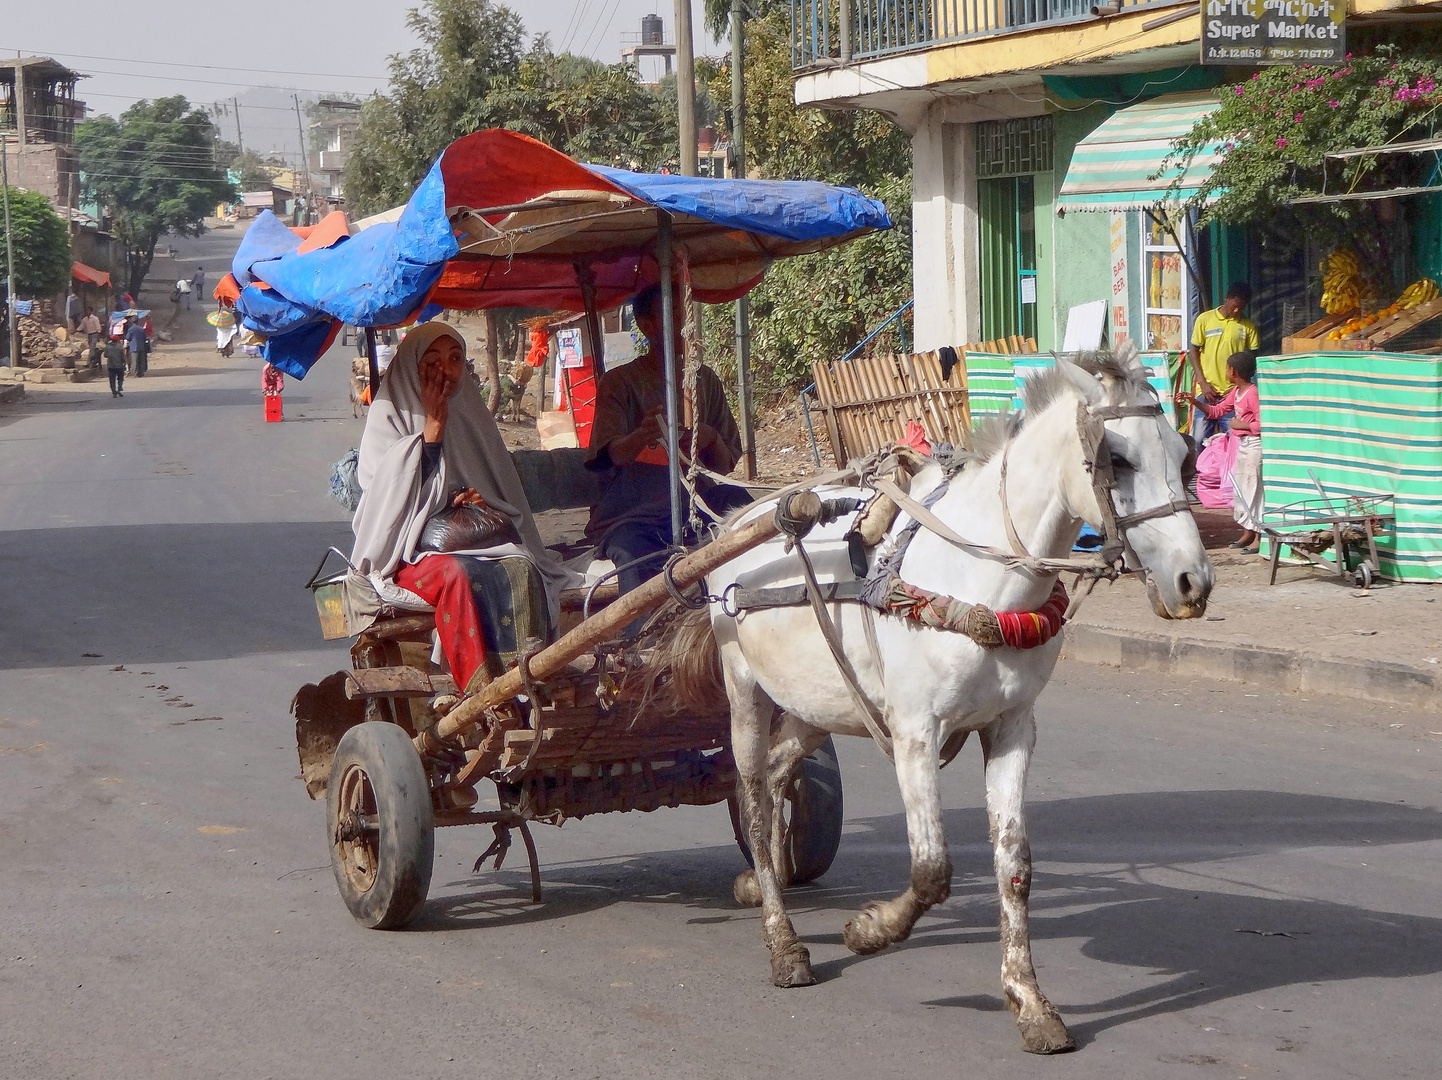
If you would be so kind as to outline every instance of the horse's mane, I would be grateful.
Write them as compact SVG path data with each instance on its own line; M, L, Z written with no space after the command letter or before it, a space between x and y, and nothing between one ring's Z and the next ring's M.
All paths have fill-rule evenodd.
M982 464L995 457L1022 428L1027 417L1038 415L1061 398L1076 395L1076 390L1058 367L1054 366L1024 378L1021 396L1024 405L1021 411L1006 411L989 416L973 429L968 461ZM1155 393L1147 381L1145 370L1135 363L1135 352L1120 357L1106 350L1067 355L1067 359L1085 371L1114 381L1114 395L1129 401L1142 392Z

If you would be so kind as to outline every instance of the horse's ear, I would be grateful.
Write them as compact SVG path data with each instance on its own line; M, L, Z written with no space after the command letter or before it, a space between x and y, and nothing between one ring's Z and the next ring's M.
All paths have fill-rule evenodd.
M1139 352L1134 341L1129 336L1122 339L1118 346L1112 350L1112 355L1115 361L1125 370L1129 372L1135 377L1146 379L1146 370L1141 361Z
M1098 378L1060 355L1056 362L1057 369L1073 386L1087 403L1093 405L1104 405L1107 400L1106 390Z

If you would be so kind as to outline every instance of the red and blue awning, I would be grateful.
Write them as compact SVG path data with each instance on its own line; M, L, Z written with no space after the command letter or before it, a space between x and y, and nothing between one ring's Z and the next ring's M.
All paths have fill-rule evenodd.
M391 327L430 317L443 308L469 310L508 306L583 311L589 291L598 310L612 309L660 280L655 254L659 210L671 214L675 248L687 266L696 298L713 304L733 300L753 289L775 258L816 252L892 224L883 204L852 189L808 181L723 180L642 173L582 164L520 133L496 129L471 134L450 145L402 209L350 225L337 213L307 231L292 230L267 211L250 226L232 263L242 325L266 337L265 356L273 365L300 379L329 345L340 325Z

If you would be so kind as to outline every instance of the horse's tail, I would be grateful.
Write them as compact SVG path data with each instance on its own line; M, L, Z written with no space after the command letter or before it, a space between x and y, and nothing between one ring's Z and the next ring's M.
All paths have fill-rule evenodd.
M669 692L676 705L693 710L711 710L726 697L718 645L712 629L709 608L687 611L674 621L669 632L660 643L654 669L658 673L669 673Z

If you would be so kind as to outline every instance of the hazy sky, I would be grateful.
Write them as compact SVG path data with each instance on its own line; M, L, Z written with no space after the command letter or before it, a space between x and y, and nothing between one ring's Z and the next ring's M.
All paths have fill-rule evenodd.
M0 54L49 55L88 75L77 92L93 111L117 114L137 99L181 93L199 105L240 96L248 147L294 151L297 141L293 112L288 119L280 104L290 93L310 94L347 91L362 95L385 88L386 57L414 46L404 19L417 0L249 0L239 5L213 5L162 0L140 0L118 5L112 0L12 0L0 22ZM663 17L668 35L674 30L674 0L514 0L508 5L521 14L529 34L549 32L553 46L612 62L619 60L621 33L639 32L641 16L654 11ZM693 0L698 53L715 54L725 50L701 30L702 0ZM283 93L260 96L269 106L247 106L245 90L260 86L283 88Z

